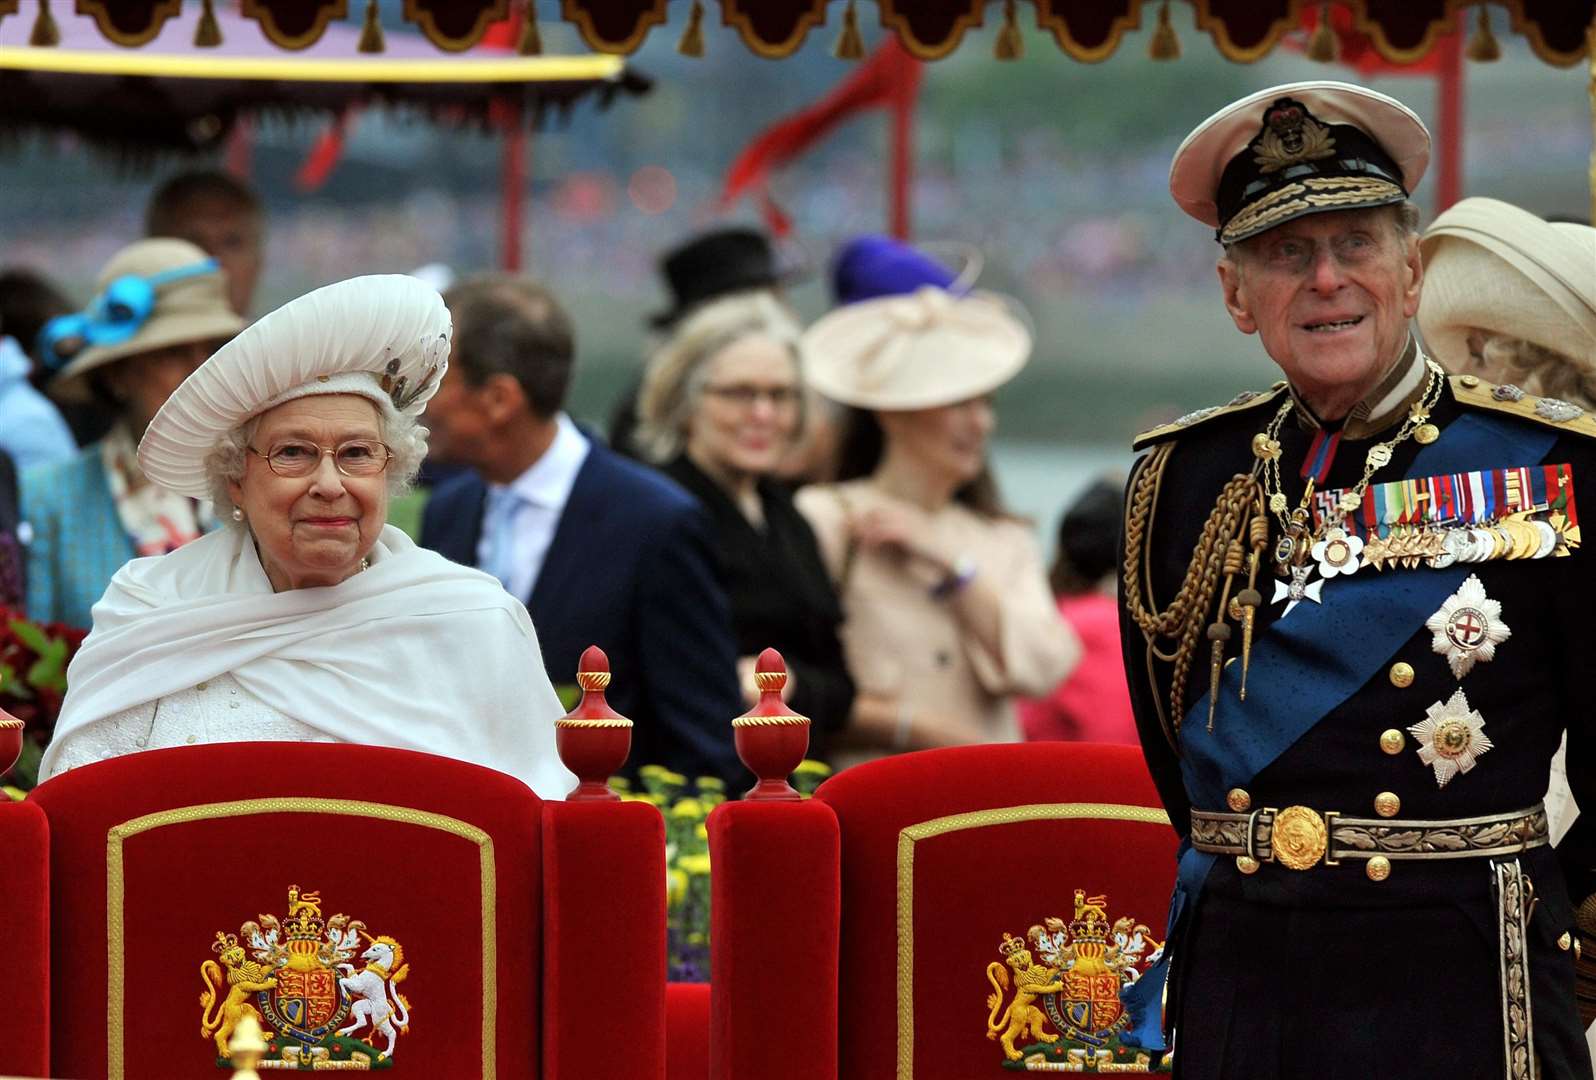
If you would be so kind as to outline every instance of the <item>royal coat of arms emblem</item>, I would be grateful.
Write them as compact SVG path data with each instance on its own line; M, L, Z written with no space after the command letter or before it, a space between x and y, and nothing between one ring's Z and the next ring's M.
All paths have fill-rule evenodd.
M1131 1073L1170 1072L1170 1055L1123 1044L1121 1036L1131 1021L1119 995L1163 956L1163 944L1154 939L1148 926L1126 916L1110 921L1107 898L1076 889L1073 918L1048 917L1019 936L1005 933L997 949L1001 958L986 967L989 983L987 1037L1001 1044L1005 1068L1020 1071Z
M202 1037L215 1040L219 1066L229 1067L227 1044L237 1023L247 1014L253 1016L267 1034L269 1051L256 1068L328 1071L361 1071L392 1066L398 1035L408 1032L410 1005L397 988L410 972L401 946L392 936L367 934L366 923L343 914L322 917L320 892L301 892L296 884L288 889L288 910L283 918L268 913L243 922L237 934L218 931L210 947L218 958L202 962Z

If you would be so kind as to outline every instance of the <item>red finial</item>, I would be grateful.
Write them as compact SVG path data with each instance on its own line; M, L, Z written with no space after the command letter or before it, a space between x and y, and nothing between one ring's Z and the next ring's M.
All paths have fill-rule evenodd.
M744 797L751 800L796 800L801 797L786 779L802 760L808 747L809 720L793 712L781 698L788 678L784 661L777 649L767 648L760 654L755 667L755 684L761 699L746 713L733 721L735 746L742 761L760 779Z
M4 777L16 763L21 754L25 727L24 723L4 710L0 708L0 777Z
M563 763L578 777L579 783L567 796L567 801L618 801L619 796L608 788L608 778L624 764L630 749L632 722L614 711L606 701L605 691L611 680L610 667L606 654L596 646L589 646L580 657L577 682L584 696L568 714L556 722L557 749Z

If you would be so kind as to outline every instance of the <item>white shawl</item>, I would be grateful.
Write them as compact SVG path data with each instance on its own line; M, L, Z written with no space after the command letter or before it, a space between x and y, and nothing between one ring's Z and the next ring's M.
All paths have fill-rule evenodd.
M40 775L52 776L63 744L91 733L95 723L224 673L271 707L340 741L411 749L473 762L515 775L545 799L559 799L576 783L555 752L554 722L563 712L547 676L528 612L490 576L418 547L399 529L386 525L369 555L370 567L335 586L273 592L248 533L237 526L217 531L164 556L135 559L120 569L93 610L93 628L68 670L69 691Z

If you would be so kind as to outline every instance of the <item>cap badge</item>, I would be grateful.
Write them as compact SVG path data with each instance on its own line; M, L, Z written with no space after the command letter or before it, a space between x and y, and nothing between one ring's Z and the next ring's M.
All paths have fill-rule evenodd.
M1290 99L1280 99L1265 113L1263 131L1251 147L1255 154L1254 161L1262 174L1269 174L1305 161L1321 159L1334 156L1335 141L1328 128L1313 118L1302 104Z

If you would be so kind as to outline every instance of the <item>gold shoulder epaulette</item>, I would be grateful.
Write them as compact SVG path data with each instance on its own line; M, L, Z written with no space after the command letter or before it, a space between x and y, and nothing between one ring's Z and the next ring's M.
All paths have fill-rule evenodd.
M1169 423L1140 433L1133 441L1133 450L1138 451L1191 429L1214 418L1239 411L1251 409L1267 403L1277 401L1288 385L1283 380L1273 384L1268 391L1243 391L1225 405L1206 407L1187 414Z
M1586 437L1596 438L1596 416L1581 406L1558 399L1532 395L1512 385L1497 385L1470 374L1450 376L1450 383L1456 400L1465 407L1502 412Z

